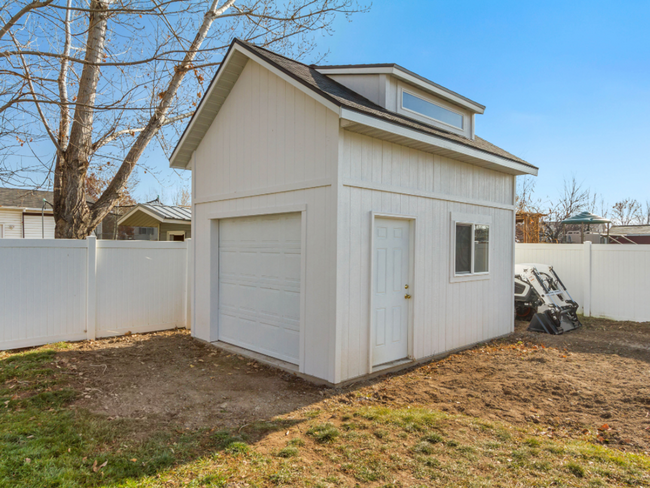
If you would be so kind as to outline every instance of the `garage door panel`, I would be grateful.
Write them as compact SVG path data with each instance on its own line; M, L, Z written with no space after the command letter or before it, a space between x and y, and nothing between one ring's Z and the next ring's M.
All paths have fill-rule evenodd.
M299 352L300 291L301 265L301 244L300 213L221 220L219 233L219 340L297 364Z

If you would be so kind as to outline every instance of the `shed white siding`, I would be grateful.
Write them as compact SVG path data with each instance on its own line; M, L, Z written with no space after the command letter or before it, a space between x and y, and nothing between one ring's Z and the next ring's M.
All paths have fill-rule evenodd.
M0 225L2 225L2 238L22 238L22 209L18 209L0 208Z
M224 85L214 85L219 90L230 89L214 120L197 118L187 137L198 143L192 157L194 274L193 336L212 342L219 340L220 269L231 269L218 261L228 257L219 251L221 220L252 216L300 213L300 301L299 372L337 384L372 372L371 338L372 214L407 217L413 261L413 280L409 284L411 319L409 358L421 359L510 333L513 329L514 207L514 175L454 160L455 148L444 149L444 156L406 146L361 134L359 120L350 126L343 109L311 97L304 86L292 79L286 82L280 70L252 59L224 65ZM452 278L452 215L477 215L477 221L490 222L490 271L488 277ZM385 79L376 76L377 87L364 88L367 97L381 97L381 87L391 88ZM368 80L348 78L347 83L359 83L359 92ZM249 344L249 350L262 350ZM215 96L205 102L214 104ZM282 358L272 350L269 355Z
M354 75L347 74L343 75L327 75L332 79L360 94L369 100L383 107L386 107L386 89L388 76L384 74L362 74Z
M193 168L194 236L196 263L195 272L194 335L206 341L217 341L216 304L218 300L216 281L218 277L218 218L260 213L272 214L292 206L306 206L306 220L303 226L305 280L301 294L304 326L301 337L300 371L309 375L334 381L336 250L336 191L332 184L335 180L338 149L338 115L257 63L249 61L194 155Z
M514 177L346 131L341 129L340 170L342 174L339 206L338 237L337 346L338 366L336 383L369 373L370 282L371 252L371 212L415 217L414 280L410 293L413 297L413 340L412 355L416 360L509 333L513 329L512 292L514 227L513 200ZM450 283L450 260L452 255L450 234L452 211L491 217L490 238L491 267L489 279L455 283Z

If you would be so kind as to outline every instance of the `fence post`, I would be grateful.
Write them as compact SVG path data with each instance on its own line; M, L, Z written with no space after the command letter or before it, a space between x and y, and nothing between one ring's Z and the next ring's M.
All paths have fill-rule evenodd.
M86 325L87 340L95 340L96 336L96 254L97 248L95 235L87 236L87 259L87 288L86 292L87 296Z
M583 243L584 257L583 264L584 268L583 301L583 314L586 316L591 316L592 279L592 244L589 240Z
M192 291L193 251L192 238L186 240L186 275L185 298L184 308L185 306L186 328L191 330L191 320L192 312L191 307Z

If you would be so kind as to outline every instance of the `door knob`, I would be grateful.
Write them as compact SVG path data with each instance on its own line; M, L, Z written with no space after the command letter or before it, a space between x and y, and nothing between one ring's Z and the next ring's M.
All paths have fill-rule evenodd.
M409 286L407 283L405 286L405 289L408 289L409 287Z
M411 299L411 295L407 294L403 297L406 299Z

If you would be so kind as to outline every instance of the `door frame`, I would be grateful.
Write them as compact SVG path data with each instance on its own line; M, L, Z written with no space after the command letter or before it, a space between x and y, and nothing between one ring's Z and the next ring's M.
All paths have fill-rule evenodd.
M220 268L219 263L219 238L220 220L227 219L293 213L301 213L301 231L300 313L299 326L299 353L298 372L305 373L305 351L306 297L306 274L307 204L295 204L282 206L236 210L211 213L207 217L210 222L210 236L209 240L210 258L210 342L217 342L219 337L219 300L220 296L219 283ZM274 358L275 362L283 360Z
M167 241L170 241L170 236L178 235L182 235L184 238L185 241L186 237L186 231L182 230L183 231L167 231Z
M380 218L409 221L409 279L412 298L408 306L407 333L407 356L406 360L414 361L414 352L413 350L414 338L413 326L414 322L414 302L418 296L412 292L417 289L414 282L415 272L415 242L417 217L413 215L394 214L370 211L370 251L369 296L368 347L368 361L367 366L368 374L378 370L383 370L382 366L377 367L373 366L374 322L373 306L374 288L374 246L375 224L376 218Z

